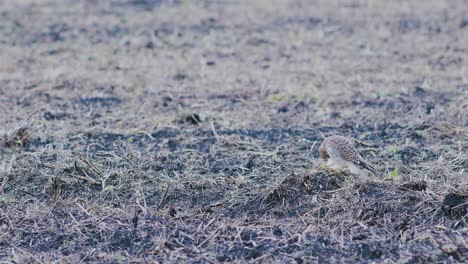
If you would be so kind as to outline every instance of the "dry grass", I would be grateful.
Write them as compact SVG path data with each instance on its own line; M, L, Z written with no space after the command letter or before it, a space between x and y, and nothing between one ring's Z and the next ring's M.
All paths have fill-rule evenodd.
M357 263L391 263L464 262L468 257L467 109L466 48L466 4L462 1L353 1L343 5L335 1L254 1L225 2L197 1L82 1L55 3L51 1L1 1L0 8L0 48L3 52L0 70L0 262L170 262ZM317 168L317 149L324 136L342 134L356 139L361 152L381 173L365 179L352 177L347 171L338 172Z

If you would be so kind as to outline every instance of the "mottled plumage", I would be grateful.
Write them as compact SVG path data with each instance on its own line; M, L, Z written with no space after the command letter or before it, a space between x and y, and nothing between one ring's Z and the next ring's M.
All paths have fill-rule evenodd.
M330 161L331 160L342 165L347 165L353 173L358 173L359 167L366 169L376 174L376 169L364 160L354 147L352 141L344 136L335 135L325 138L319 148L320 158Z

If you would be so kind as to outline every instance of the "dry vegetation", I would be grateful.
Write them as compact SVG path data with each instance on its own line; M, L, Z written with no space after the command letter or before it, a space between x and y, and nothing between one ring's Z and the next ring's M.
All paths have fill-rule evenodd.
M204 263L231 262L286 263L361 262L395 263L462 262L468 259L467 103L468 77L468 2L462 0L446 1L314 1L305 0L245 1L124 0L92 1L9 0L0 2L0 263L95 262L175 262ZM318 147L324 135L340 134L355 138L362 154L379 169L380 174L364 179L340 172L317 168Z

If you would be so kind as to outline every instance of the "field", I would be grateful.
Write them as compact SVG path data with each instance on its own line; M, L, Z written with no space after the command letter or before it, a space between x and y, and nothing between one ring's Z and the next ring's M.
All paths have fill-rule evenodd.
M0 2L0 263L68 263L87 262L110 263L220 263L455 263L468 261L468 119L468 4L467 0L413 1L240 0L236 1L186 0L5 0ZM319 165L318 147L325 137L338 134L354 138L358 150L380 173L357 178L346 170L332 170Z

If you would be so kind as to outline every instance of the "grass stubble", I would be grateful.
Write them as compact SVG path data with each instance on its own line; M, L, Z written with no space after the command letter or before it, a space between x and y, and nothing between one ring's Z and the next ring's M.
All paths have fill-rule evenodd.
M384 3L339 5L332 1L321 3L320 9L295 1L240 3L233 4L173 1L158 5L149 1L114 1L91 4L78 1L72 5L90 16L86 17L68 13L70 6L39 4L30 13L28 1L16 6L5 0L2 17L18 19L0 28L0 40L6 53L1 64L0 109L0 263L93 262L232 262L331 263L382 262L393 263L462 262L468 259L468 209L466 103L466 54L460 51L466 42L462 1L441 2L439 7L415 2L415 6ZM357 139L359 151L379 170L380 174L358 179L347 173L317 168L317 149L324 136L340 134ZM369 22L359 20L355 10L367 10ZM34 20L21 19L27 12ZM446 7L454 11L447 18ZM183 23L173 17L187 17Z
M296 134L305 136L309 141L300 136L292 137L286 131L281 143L271 143L256 131L250 132L253 137L220 130L169 130L165 133L126 135L76 135L68 149L48 145L33 147L21 140L23 134L34 140L34 121L28 127L14 128L4 138L1 185L2 197L2 254L9 261L19 262L78 261L142 261L150 259L172 261L307 261L366 261L384 258L408 261L463 261L466 256L467 186L464 172L466 161L461 153L454 152L451 160L438 159L405 164L394 158L401 153L376 152L371 158L385 172L386 166L399 168L398 178L382 175L357 178L345 171L339 172L315 167L316 159L309 155L310 140L319 141L322 136L314 130L296 130ZM109 149L94 139L107 137ZM439 137L449 130L441 130Z

